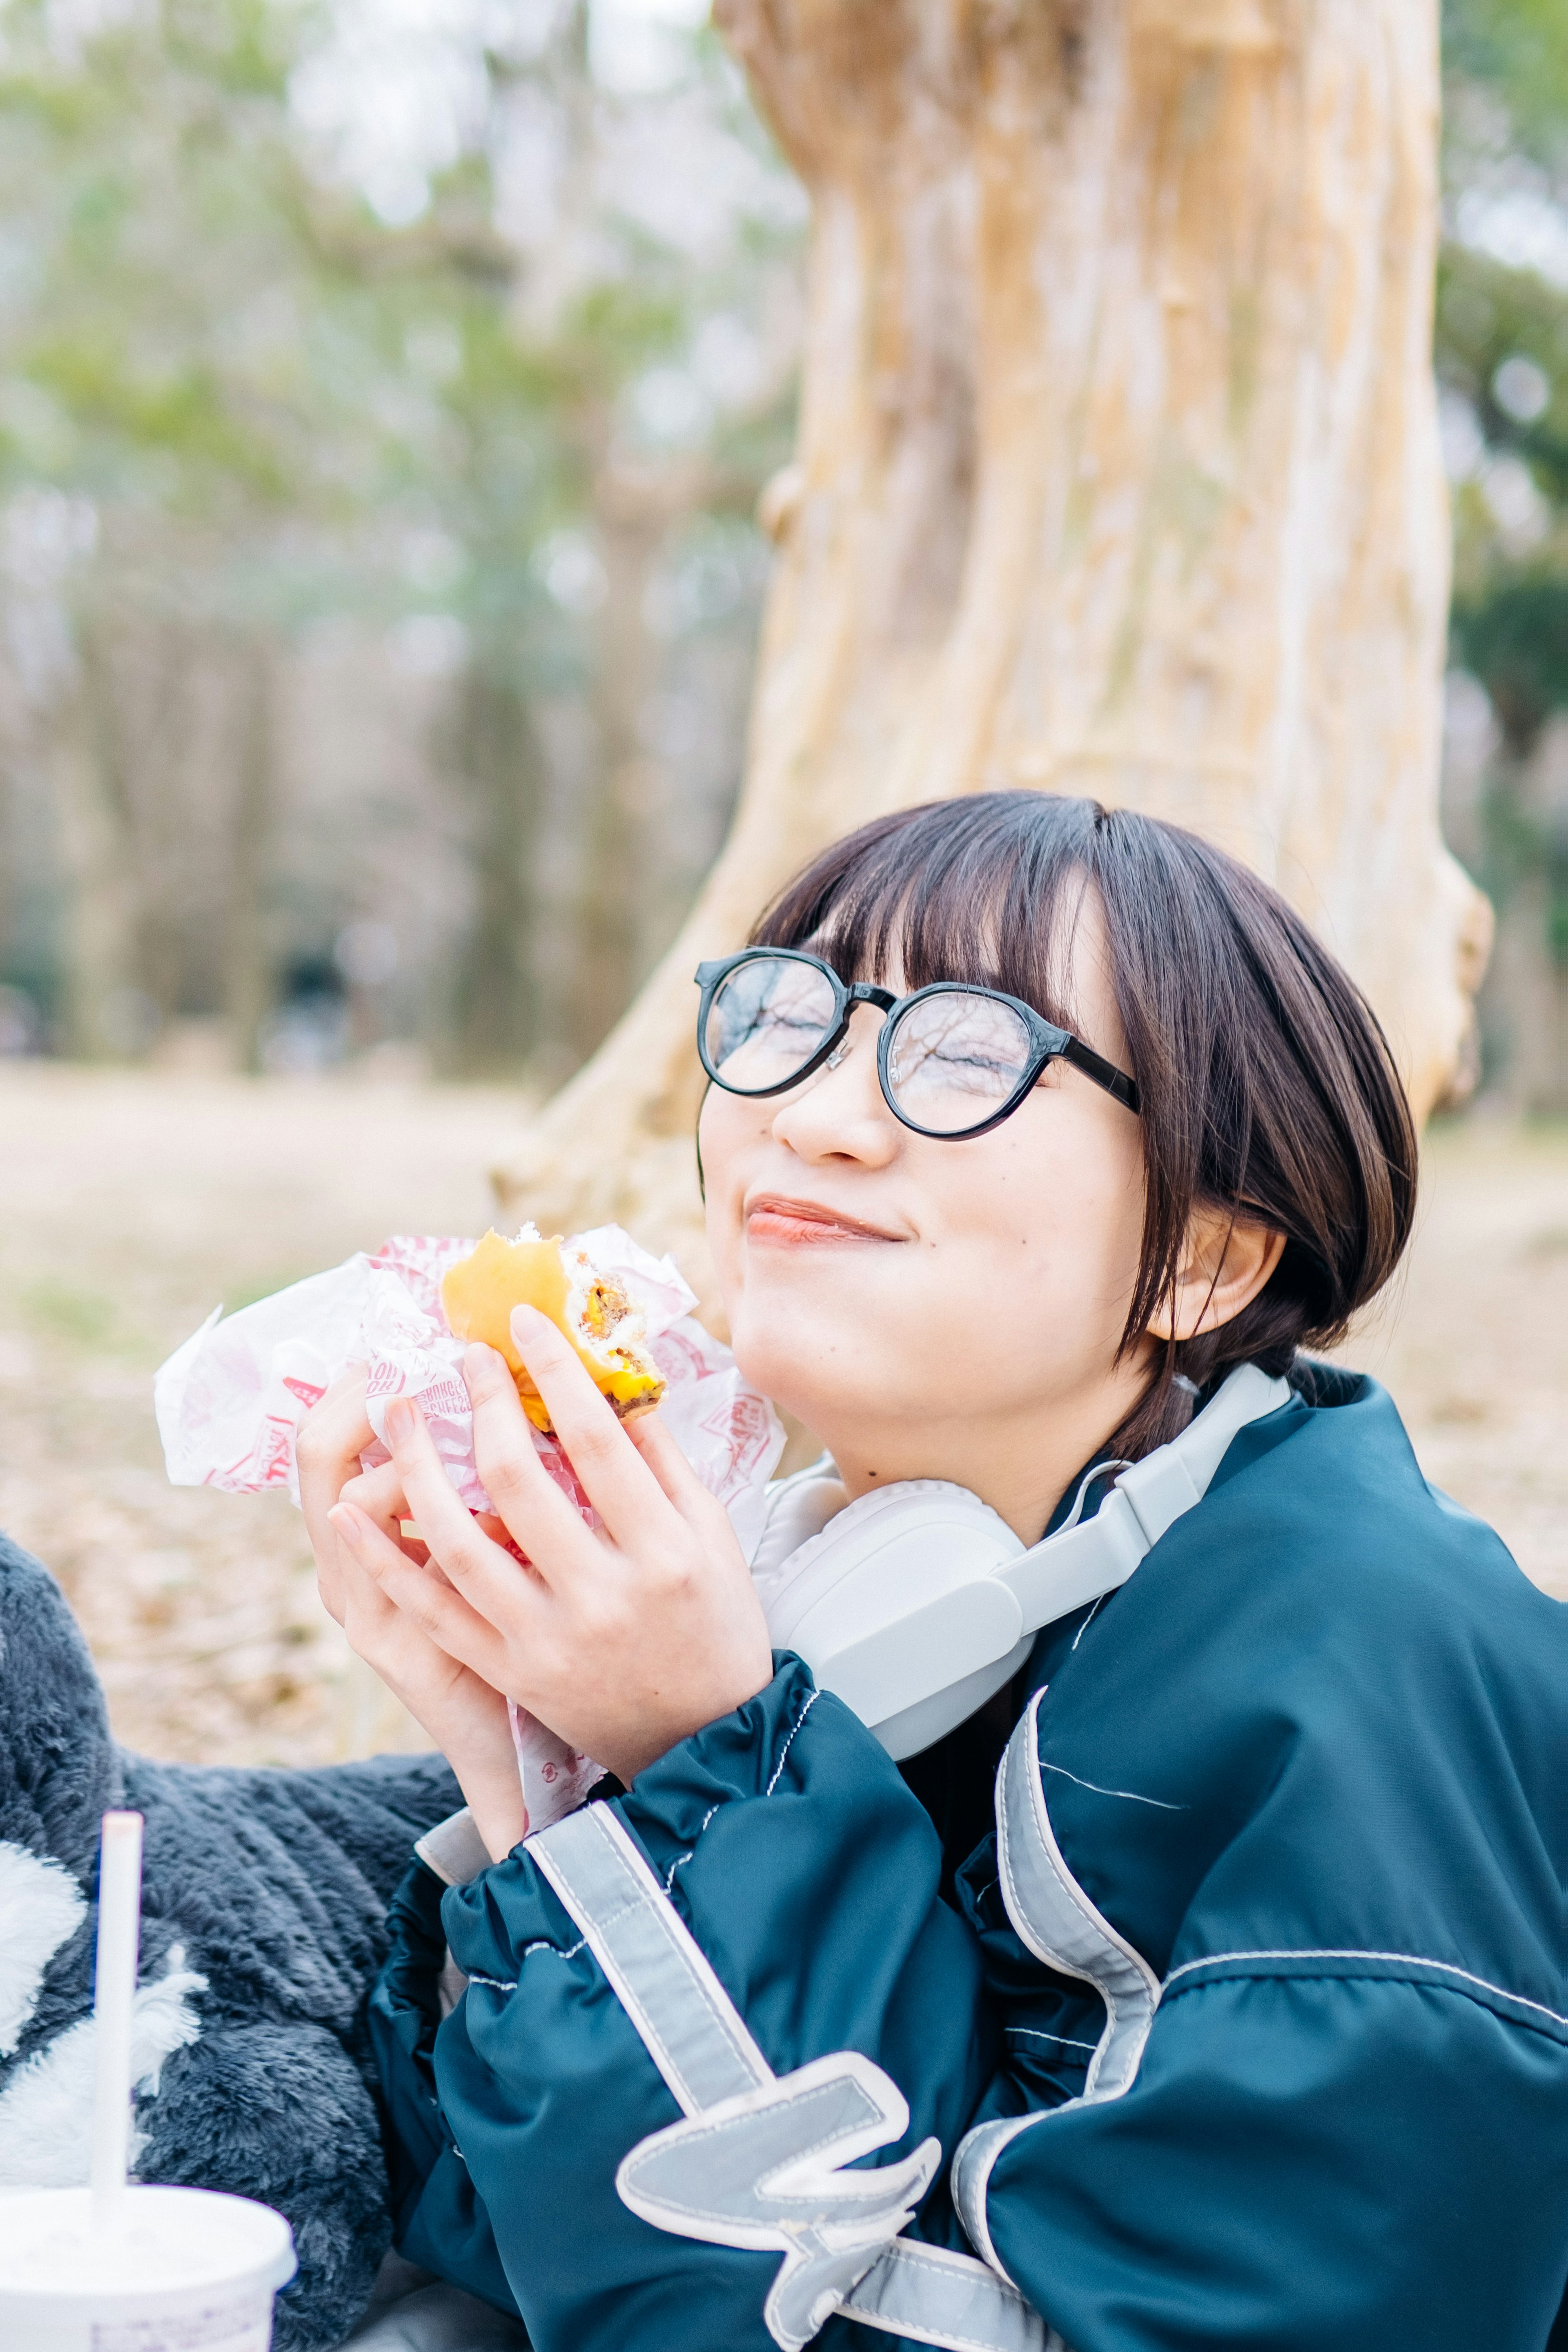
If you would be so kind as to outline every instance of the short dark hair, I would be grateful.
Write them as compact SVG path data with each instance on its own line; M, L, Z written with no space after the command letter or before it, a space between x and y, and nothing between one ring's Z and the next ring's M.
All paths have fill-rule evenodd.
M1097 891L1108 932L1112 983L1141 1097L1146 1201L1140 1268L1121 1345L1130 1349L1173 1287L1192 1213L1204 1205L1264 1223L1286 1235L1281 1259L1260 1293L1229 1324L1166 1348L1153 1382L1113 1444L1132 1459L1177 1433L1193 1412L1193 1397L1244 1360L1285 1374L1302 1348L1331 1345L1389 1279L1411 1235L1418 1155L1414 1118L1382 1028L1358 987L1279 893L1237 860L1177 825L1087 800L1011 789L928 803L875 820L828 848L781 892L752 929L752 944L816 947L847 980L874 979L896 964L908 989L963 978L1007 991L1069 1028L1073 1010L1060 1001L1066 947L1086 886Z

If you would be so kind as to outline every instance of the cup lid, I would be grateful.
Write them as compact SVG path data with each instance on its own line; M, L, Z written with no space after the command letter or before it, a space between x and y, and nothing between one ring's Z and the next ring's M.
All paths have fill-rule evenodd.
M123 2226L108 2240L92 2230L90 2191L84 2188L23 2191L0 2200L0 2311L9 2296L72 2302L110 2292L122 2308L129 2300L209 2285L231 2284L276 2291L293 2277L297 2265L289 2223L283 2215L254 2200L194 2188L137 2184L126 2190Z

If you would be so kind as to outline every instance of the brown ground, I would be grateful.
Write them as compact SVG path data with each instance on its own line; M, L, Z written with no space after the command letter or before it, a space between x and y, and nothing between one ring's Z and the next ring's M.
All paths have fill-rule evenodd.
M220 1298L232 1307L400 1231L478 1232L489 1218L483 1169L520 1120L517 1097L489 1089L97 1072L12 1063L0 1078L0 1524L55 1568L89 1633L121 1738L149 1753L223 1761L311 1761L398 1743L409 1734L320 1611L299 1517L280 1494L245 1498L168 1487L150 1409L152 1370ZM1499 1527L1530 1575L1568 1600L1568 1130L1527 1135L1475 1123L1437 1133L1428 1145L1423 1223L1410 1269L1390 1313L1345 1353L1390 1382L1429 1475Z

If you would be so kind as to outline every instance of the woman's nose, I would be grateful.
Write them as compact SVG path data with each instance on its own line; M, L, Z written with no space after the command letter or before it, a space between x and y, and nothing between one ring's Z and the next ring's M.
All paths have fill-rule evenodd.
M850 1026L826 1061L794 1093L783 1099L773 1119L774 1135L805 1160L845 1156L870 1164L883 1164L899 1148L899 1129L882 1097L877 1069L877 1040L881 1016L873 1007L860 1006L852 1016Z

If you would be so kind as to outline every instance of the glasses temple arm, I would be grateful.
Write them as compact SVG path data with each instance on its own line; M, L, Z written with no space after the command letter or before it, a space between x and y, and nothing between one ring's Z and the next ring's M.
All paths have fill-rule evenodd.
M1140 1110L1139 1092L1135 1082L1070 1034L1060 1052L1063 1057L1136 1115Z

